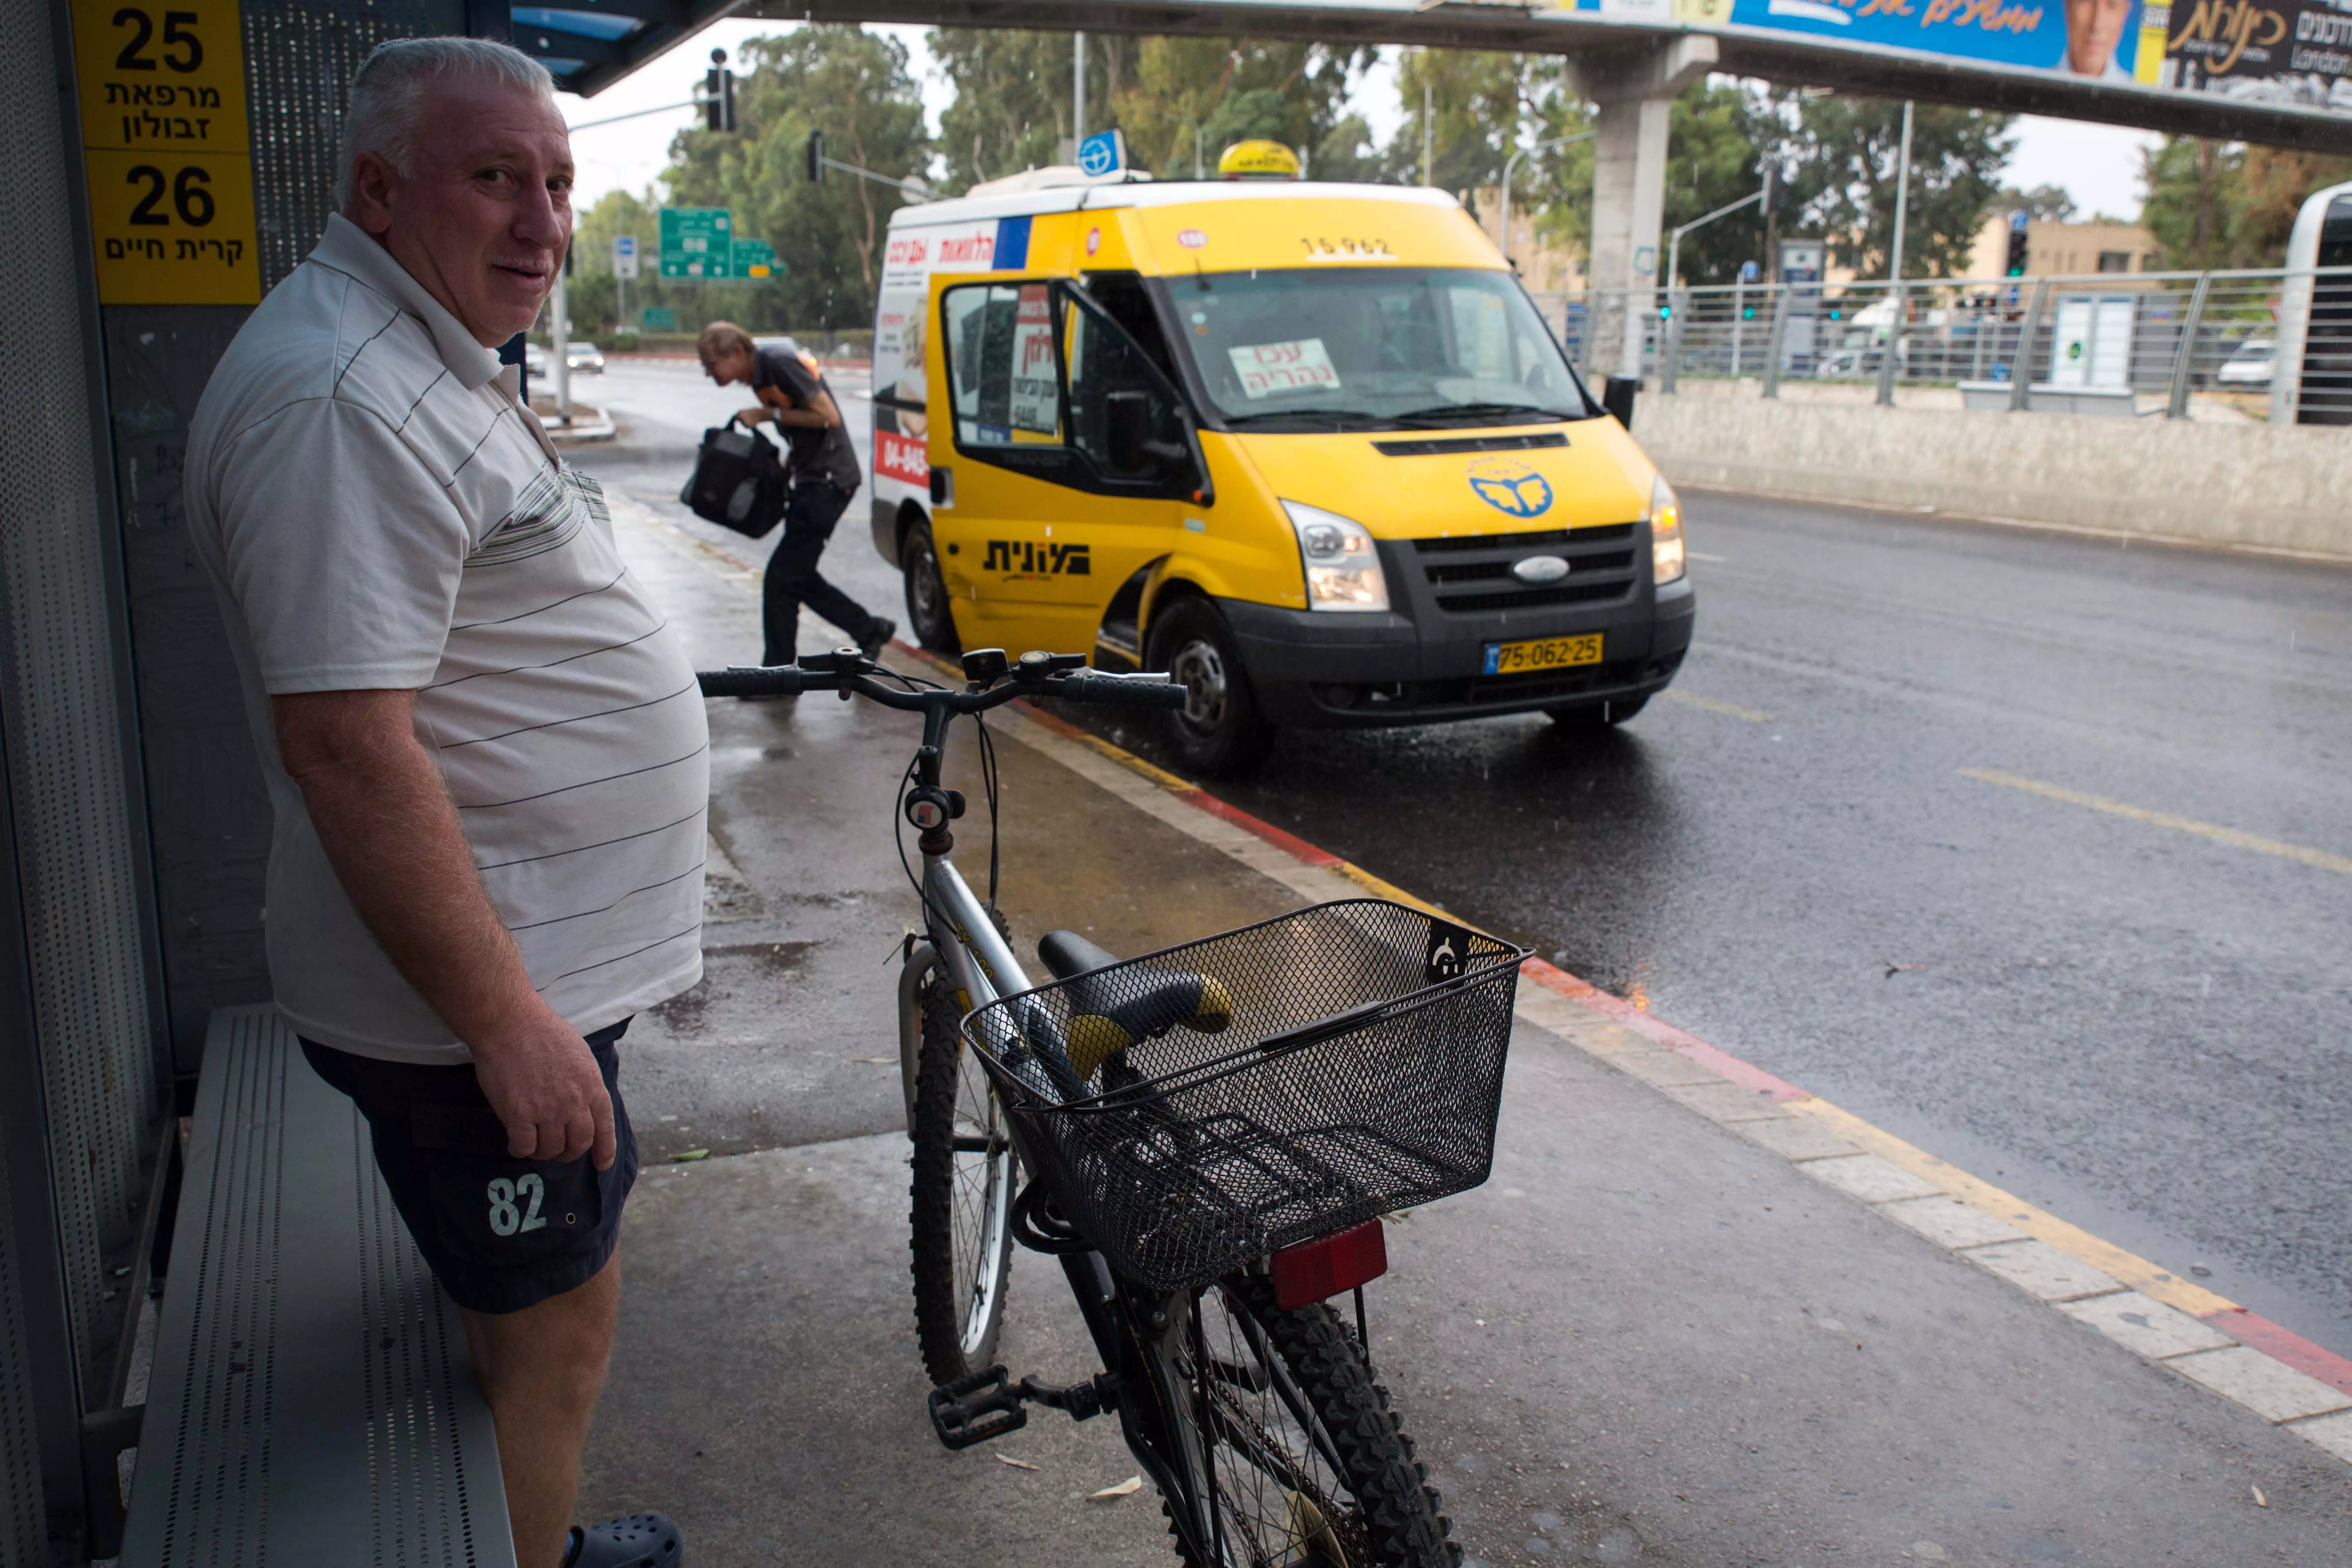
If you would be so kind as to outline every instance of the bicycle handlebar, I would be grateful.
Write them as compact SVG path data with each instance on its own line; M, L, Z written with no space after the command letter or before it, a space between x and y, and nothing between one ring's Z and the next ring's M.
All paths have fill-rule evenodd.
M876 679L874 663L845 654L826 657L844 668L809 668L803 666L742 667L698 673L698 680L706 697L797 695L806 692L849 690L896 710L923 711L938 709L957 715L981 713L1024 697L1048 697L1082 703L1176 710L1186 703L1185 689L1159 675L1123 676L1082 669L1031 675L1017 668L988 686L975 689L901 689Z

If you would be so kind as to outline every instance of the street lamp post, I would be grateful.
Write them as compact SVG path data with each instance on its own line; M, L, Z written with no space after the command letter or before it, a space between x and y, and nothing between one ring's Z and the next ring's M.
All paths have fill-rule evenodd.
M1499 207L1501 228L1499 246L1507 265L1515 266L1510 258L1511 180L1516 165L1522 157L1592 139L1599 133L1596 130L1569 135L1537 143L1529 147L1515 150L1507 160L1502 178Z
M1891 316L1878 369L1875 402L1880 406L1894 406L1895 379L1906 310L1902 279L1907 211L1907 195L1914 123L1914 104L1907 100L1904 105L1898 166L1898 178L1891 251L1888 300Z

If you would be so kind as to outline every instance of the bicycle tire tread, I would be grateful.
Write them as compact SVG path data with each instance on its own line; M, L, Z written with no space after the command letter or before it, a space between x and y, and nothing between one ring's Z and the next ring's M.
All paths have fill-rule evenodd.
M1271 1280L1256 1276L1237 1276L1224 1281L1260 1322L1311 1405L1347 1467L1349 1489L1362 1508L1374 1554L1373 1568L1458 1568L1464 1552L1451 1538L1451 1523L1390 1397L1355 1339L1327 1303L1288 1310L1277 1307ZM1174 1530L1173 1514L1163 1502L1179 1554L1198 1568L1211 1568L1192 1556Z
M951 1383L988 1365L995 1337L992 1331L978 1359L965 1355L956 1305L957 1287L953 1241L954 1121L960 1077L958 1017L945 987L933 983L922 994L922 1042L918 1062L916 1110L909 1190L910 1260L919 1346L927 1373L935 1385ZM998 1283L995 1323L1001 1326L1010 1269Z

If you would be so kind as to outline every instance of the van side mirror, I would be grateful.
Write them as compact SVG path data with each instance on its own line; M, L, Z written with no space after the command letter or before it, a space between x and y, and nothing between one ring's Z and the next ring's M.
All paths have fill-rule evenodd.
M1612 376L1606 378L1601 402L1604 411L1612 416L1629 430L1633 423L1635 400L1642 384L1638 377Z

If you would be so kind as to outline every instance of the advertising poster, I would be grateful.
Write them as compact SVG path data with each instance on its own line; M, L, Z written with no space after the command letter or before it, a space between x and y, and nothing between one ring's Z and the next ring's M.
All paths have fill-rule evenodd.
M1559 0L1560 13L1633 26L1803 35L1832 45L1960 59L2020 72L2050 73L2105 84L2221 95L2240 101L2352 114L2352 0Z
M2352 112L2352 0L2176 0L2171 7L2165 52L2173 84L2186 89L2218 93L2242 100Z
M1846 44L1911 51L2118 83L2158 83L2159 56L2144 59L2140 47L2142 7L2138 0L1732 0L1731 21L1736 26L1817 36Z

